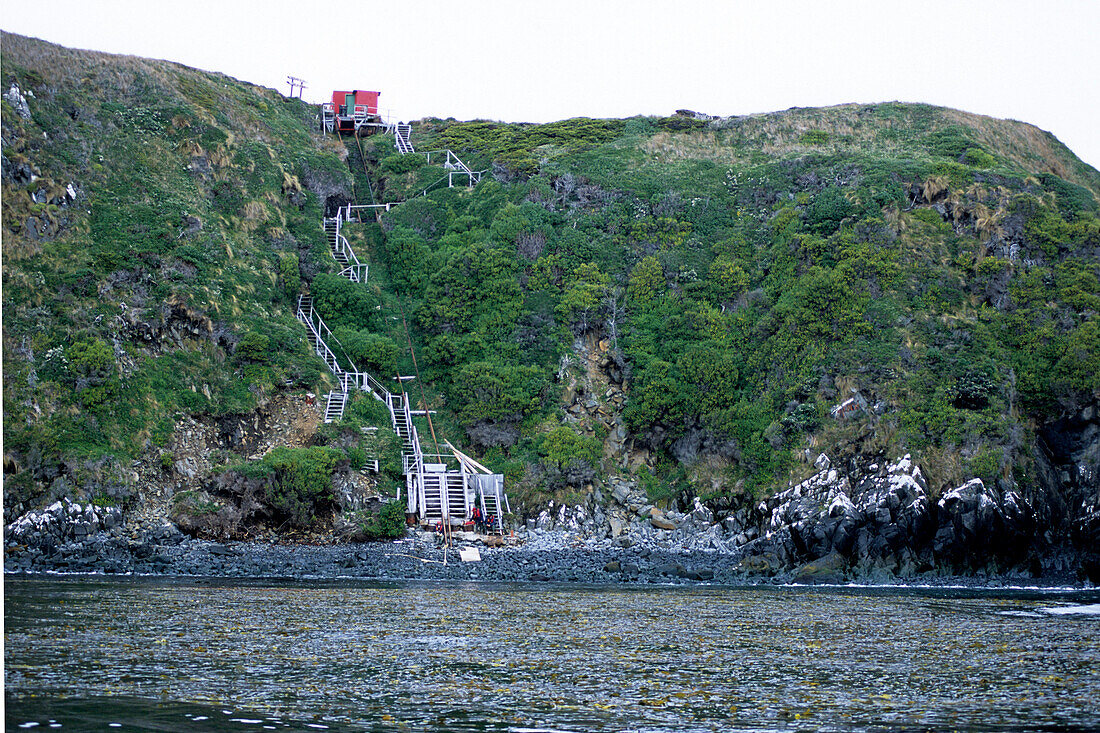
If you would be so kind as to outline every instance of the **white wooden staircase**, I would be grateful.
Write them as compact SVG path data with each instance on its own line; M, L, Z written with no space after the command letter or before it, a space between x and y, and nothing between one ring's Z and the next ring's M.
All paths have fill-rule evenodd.
M368 265L361 262L347 240L341 232L342 224L350 219L351 211L350 206L338 208L336 216L324 218L323 225L330 251L333 257L342 268L338 274L353 282L366 283L369 269Z
M391 416L392 427L401 442L403 472L405 476L407 512L419 516L421 523L461 525L471 517L473 508L478 505L486 518L495 518L491 530L503 531L502 515L510 510L502 478L445 442L450 454L423 454L408 396L404 391L392 392L370 374L361 370L343 353L340 344L316 310L311 295L301 294L298 301L296 316L306 327L310 345L337 379L339 387L326 394L324 420L328 424L342 419L351 391L364 391L385 404ZM323 226L332 255L342 268L339 274L354 282L366 283L368 266L360 262L341 231L343 223L350 221L355 207L349 205L338 209L336 216L323 218ZM451 174L475 175L455 155L453 163L448 157ZM413 152L408 140L409 125L398 125L395 134L401 147L403 138L408 152ZM397 377L398 384L403 384L405 378ZM334 348L340 350L342 358L338 358Z
M396 147L401 154L410 154L415 152L410 140L411 132L411 125L407 123L398 123L394 125L394 132Z

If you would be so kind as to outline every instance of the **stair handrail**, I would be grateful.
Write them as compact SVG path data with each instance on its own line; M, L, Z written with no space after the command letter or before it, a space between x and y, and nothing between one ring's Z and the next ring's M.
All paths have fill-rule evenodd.
M445 445L454 455L461 465L464 471L486 475L499 475L489 469L453 446L449 441L445 441ZM503 528L501 515L505 513L511 514L510 505L507 495L503 488L503 481L498 484L494 484L493 493L499 510L497 520L499 529ZM482 489L482 510L485 511L484 500L484 492Z
M473 171L455 154L449 148L447 151L447 159L444 167L450 166L468 174L473 174Z
M417 154L423 154L426 158L426 163L431 164L431 155L441 153L445 155L444 167L456 168L463 172L474 173L461 159L452 149L433 149L426 151L421 151Z
M339 345L338 340L313 307L311 298L308 314L303 307L300 295L298 316L311 330L318 345L317 350L339 379L345 403L352 386L369 391L388 406L394 430L402 440L402 461L411 507L414 494L418 497L419 511L425 506L425 458L434 459L446 466L452 457L445 454L423 454L417 428L413 422L408 395L392 393L369 373L360 371L348 357L351 370L342 370L334 353L327 343L322 332ZM366 265L360 262L348 240L341 232L343 222L351 222L353 210L368 208L389 208L398 203L355 205L349 203L336 209L335 216L323 218L323 227L328 233L330 221L335 225L332 242L332 254L338 262L337 253L346 258L348 264L339 274L355 281L365 280ZM468 513L470 474L481 474L503 478L456 448L450 443L444 442L459 465L459 471L446 469L441 480L440 510L446 520L450 515L450 500L446 475L461 476L463 505ZM473 171L451 150L447 148L444 166L448 173L415 196L425 196L443 183L452 188L454 175L466 175L470 186L476 186L488 170ZM411 125L407 123L387 124L385 130L394 134L398 149L403 153L415 153L410 139ZM501 480L495 480L492 493L498 513L496 525L502 530L501 508L507 506L510 514L510 506ZM433 150L428 152L425 159L430 163Z
M398 122L394 126L394 133L396 146L401 154L410 154L415 152L410 140L411 130L411 124Z
M364 373L366 384L370 387L371 391L378 393L381 398L385 399L388 404L388 399L391 393L389 391L383 384L369 373Z
M423 456L416 427L413 423L408 404L408 400L403 398L401 402L400 410L405 423L408 427L408 441L411 454L403 449L402 454L404 473L410 473L419 474L423 472ZM388 401L390 408L394 430L400 435L397 413L394 404L395 400L391 398L396 396L391 393L391 397Z
M453 187L452 176L459 175L468 175L470 184L475 186L480 182L481 176L485 173L489 172L489 168L481 171L472 171L468 173L464 171L451 171L446 175L434 182L417 194L413 198L424 196L438 188L440 184L446 182L448 187Z
M377 396L388 404L391 394L385 385L368 372L360 371L351 359L345 354L351 367L348 371L341 368L335 354L328 345L322 334L322 330L334 343L341 344L324 322L311 303L308 312L302 306L303 296L299 296L298 319L308 326L324 351L318 350L318 354L323 357L334 374L344 379L353 379L358 389L362 385L367 385Z
M316 353L323 358L333 373L338 376L344 372L336 356L321 335L318 325L314 323L314 316L317 320L321 328L331 336L331 332L316 312L311 301L308 314L302 307L302 300L300 295L297 317L311 330L317 341Z
M403 449L402 454L404 473L418 475L424 473L424 457L419 447L419 436L415 426L411 426L409 437L411 453Z
M358 265L350 265L339 272L338 275L344 277L353 282L361 283L366 282L367 278L368 266L363 263Z
M343 222L350 222L352 217L352 203L337 209L336 216L327 218L330 222L334 220L336 229L335 234L335 241L332 254L335 260L337 253L343 254L348 261L347 266L338 273L354 282L366 282L367 278L368 266L360 261L347 239L341 232Z

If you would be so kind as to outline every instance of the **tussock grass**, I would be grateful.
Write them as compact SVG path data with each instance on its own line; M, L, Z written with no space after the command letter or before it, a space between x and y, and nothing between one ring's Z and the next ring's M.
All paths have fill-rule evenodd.
M1072 182L1100 191L1100 173L1082 162L1050 133L1020 121L998 119L951 109L918 104L889 103L872 105L850 104L824 108L798 109L715 120L703 131L659 132L641 141L640 148L652 158L665 162L688 159L701 159L729 165L753 165L766 158L796 158L808 155L875 154L908 158L917 152L932 160L935 156L926 142L929 136L958 127L966 131L975 145L997 158L1005 167L1026 174L1051 173ZM824 137L825 143L814 142Z

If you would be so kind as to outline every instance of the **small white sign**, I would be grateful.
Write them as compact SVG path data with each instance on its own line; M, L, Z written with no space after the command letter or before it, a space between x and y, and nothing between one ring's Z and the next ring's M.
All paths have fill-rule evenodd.
M460 559L464 562L477 562L481 561L479 550L476 548L471 547L469 548L460 548Z

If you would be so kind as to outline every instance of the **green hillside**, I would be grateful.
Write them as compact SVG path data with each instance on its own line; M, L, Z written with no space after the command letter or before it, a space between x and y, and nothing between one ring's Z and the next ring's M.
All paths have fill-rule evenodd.
M130 461L164 446L180 413L223 415L247 413L276 390L314 388L323 373L292 313L302 274L320 271L328 254L319 224L322 214L319 194L349 186L350 175L332 146L311 133L315 108L254 85L170 63L71 50L5 33L2 70L5 92L14 82L26 94L31 116L25 120L8 100L3 101L4 184L3 209L4 442L6 499L38 496L51 484L129 499L133 494Z
M432 188L447 172L421 155L396 155L391 137L370 137L360 149L316 131L315 108L245 82L164 62L70 50L5 33L1 82L26 92L31 119L3 101L3 335L5 503L33 503L65 491L131 502L140 498L128 467L164 448L181 416L244 416L278 393L325 390L325 365L312 354L293 313L296 294L307 287L350 357L388 377L413 372L402 322L408 325L428 406L439 411L435 429L507 475L510 494L527 507L550 499L574 501L613 474L632 477L657 501L769 493L808 473L818 453L855 460L914 454L936 490L974 476L1031 491L1076 487L1086 475L1066 472L1097 427L1076 417L1100 401L1100 176L1050 135L1029 125L923 105L884 103L714 119L678 116L524 124L426 119L412 125L416 150L450 149L485 176L477 187ZM336 279L320 225L324 207L373 201L403 202L374 223L348 226L350 242L371 262L370 286ZM344 428L381 421L365 396L351 406ZM838 419L829 412L851 398L854 412ZM323 430L316 443L339 443ZM248 458L226 454L222 466Z

